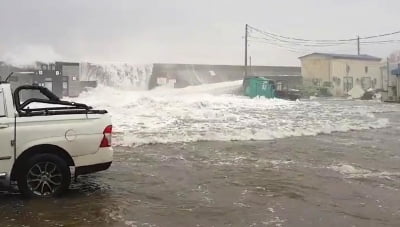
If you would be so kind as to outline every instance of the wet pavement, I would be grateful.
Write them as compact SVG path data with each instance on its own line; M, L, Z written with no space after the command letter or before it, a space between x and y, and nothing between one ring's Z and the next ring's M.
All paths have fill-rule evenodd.
M391 127L315 136L294 137L269 141L201 142L181 144L149 145L134 148L124 147L116 147L115 162L110 170L81 178L63 198L43 200L22 200L18 194L0 193L0 226L168 226L289 226L400 226L400 139L400 121L397 113L385 113L378 116L390 118Z

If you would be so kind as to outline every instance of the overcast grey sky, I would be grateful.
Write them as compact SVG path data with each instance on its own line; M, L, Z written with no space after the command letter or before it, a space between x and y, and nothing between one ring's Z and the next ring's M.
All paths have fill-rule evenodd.
M339 39L378 34L400 30L400 1L396 0L245 0L240 1L232 0L88 0L0 0L0 60L17 61L23 63L34 59L43 60L66 60L77 61L147 63L161 62L180 63L243 64L243 41L244 25L248 23L256 27L285 35L313 39ZM299 65L298 57L303 54L264 44L250 43L250 53L254 64L265 65ZM362 46L362 53L385 57L395 50L400 49L398 44ZM356 53L356 43L352 46L325 49L330 52ZM400 39L400 35L389 38Z

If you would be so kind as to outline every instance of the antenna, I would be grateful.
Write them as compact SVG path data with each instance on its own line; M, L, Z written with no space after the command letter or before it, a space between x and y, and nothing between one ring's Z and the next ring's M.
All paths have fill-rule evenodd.
M9 79L14 73L15 72L11 72L7 77L5 80L5 82L8 82Z

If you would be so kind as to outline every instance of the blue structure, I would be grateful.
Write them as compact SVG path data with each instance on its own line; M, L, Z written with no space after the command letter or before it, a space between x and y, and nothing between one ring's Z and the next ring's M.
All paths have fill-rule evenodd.
M392 70L391 74L392 72L392 75L400 76L400 65L399 68Z

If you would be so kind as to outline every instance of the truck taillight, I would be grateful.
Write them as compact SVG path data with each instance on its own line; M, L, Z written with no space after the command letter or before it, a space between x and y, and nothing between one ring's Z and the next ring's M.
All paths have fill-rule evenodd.
M103 132L103 138L100 145L101 148L107 147L111 147L112 133L112 125L110 125L106 127Z

